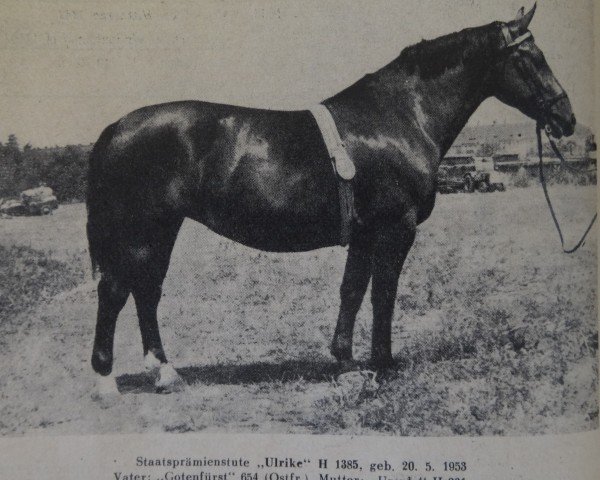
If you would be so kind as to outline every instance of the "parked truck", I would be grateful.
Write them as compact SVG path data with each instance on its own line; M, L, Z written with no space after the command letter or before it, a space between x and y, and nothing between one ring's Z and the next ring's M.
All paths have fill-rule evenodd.
M451 193L464 192L471 193L477 191L483 193L498 191L505 191L505 183L492 181L493 164L491 158L481 157L464 156L445 157L439 168L437 180L438 190L441 193Z

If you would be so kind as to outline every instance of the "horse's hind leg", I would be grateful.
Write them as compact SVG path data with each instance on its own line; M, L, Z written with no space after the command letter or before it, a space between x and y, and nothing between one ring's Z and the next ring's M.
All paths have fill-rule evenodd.
M152 228L148 229L143 236L129 246L130 254L132 258L132 276L131 287L137 310L141 334L146 367L153 371L158 371L158 377L156 383L157 388L162 391L174 391L179 390L185 385L174 369L168 362L163 348L158 325L157 310L162 292L162 285L167 272L170 257L182 219L177 218L164 220L154 223Z
M351 240L347 260L340 292L341 303L335 332L331 347L331 354L340 362L341 370L348 370L353 368L352 349L354 324L370 279L371 273L372 251L372 236L365 232L355 232Z
M113 363L113 345L116 321L119 313L125 304L129 295L129 290L125 281L115 274L108 272L103 272L98 287L98 311L94 344L91 363L93 368L99 375L97 385L97 394L101 397L117 393L115 378L111 375Z

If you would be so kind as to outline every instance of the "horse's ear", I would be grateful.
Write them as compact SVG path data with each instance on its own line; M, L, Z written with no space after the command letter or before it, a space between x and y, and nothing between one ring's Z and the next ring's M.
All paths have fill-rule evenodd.
M519 10L515 19L515 21L519 21L524 15L524 7L521 7Z
M523 33L527 30L530 23L535 13L537 7L537 3L535 3L531 9L527 14L523 14L524 8L522 7L519 12L515 21L518 24L519 32Z

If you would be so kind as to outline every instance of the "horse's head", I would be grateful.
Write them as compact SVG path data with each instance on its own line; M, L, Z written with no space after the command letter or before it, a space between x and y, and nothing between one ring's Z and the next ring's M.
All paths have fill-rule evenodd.
M576 121L567 94L556 79L528 28L536 9L536 5L525 15L523 7L514 21L501 24L502 42L501 53L492 71L493 93L499 100L516 108L542 125L556 138L573 135Z

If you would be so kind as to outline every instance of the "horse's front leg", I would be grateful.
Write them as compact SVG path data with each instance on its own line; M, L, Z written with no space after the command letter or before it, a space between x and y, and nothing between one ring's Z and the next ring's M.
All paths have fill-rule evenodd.
M342 284L340 290L341 301L337 323L331 349L331 353L340 363L342 370L347 370L353 368L352 349L354 324L370 279L372 258L372 235L362 231L355 231L351 239Z
M372 350L371 360L374 367L378 369L385 369L394 366L391 345L391 324L398 283L399 275L407 255L414 241L416 228L416 214L410 212L399 222L382 226L377 233L374 247L372 269L372 288L371 297L373 309Z

